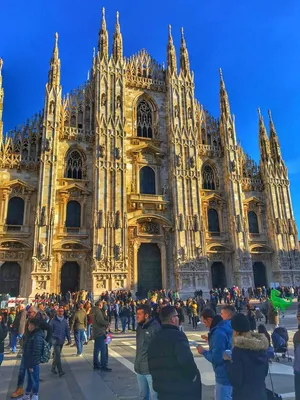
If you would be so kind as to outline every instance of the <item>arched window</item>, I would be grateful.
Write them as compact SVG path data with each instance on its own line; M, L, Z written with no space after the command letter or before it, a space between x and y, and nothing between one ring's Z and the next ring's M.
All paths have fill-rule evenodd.
M248 214L248 221L249 233L258 234L259 232L258 220L257 215L254 211L249 211Z
M152 116L152 111L149 105L146 101L142 100L143 101L140 101L137 107L137 136L142 137L148 138L152 138L153 134L153 130L152 123L153 125Z
M149 167L146 166L140 169L140 193L143 194L156 194L155 185L155 173L153 169Z
M83 177L83 157L81 153L77 150L73 150L68 154L67 158L66 177L69 178L78 179L82 179Z
M215 177L213 169L208 165L205 165L202 171L203 189L214 190L216 189Z
M80 228L81 222L81 204L76 201L69 201L67 204L66 227L76 228Z
M211 232L220 232L219 221L218 212L214 209L209 209L208 212L208 231Z
M24 211L24 201L22 198L18 197L13 197L9 200L8 204L7 217L6 224L9 225L19 225L17 226L23 225Z

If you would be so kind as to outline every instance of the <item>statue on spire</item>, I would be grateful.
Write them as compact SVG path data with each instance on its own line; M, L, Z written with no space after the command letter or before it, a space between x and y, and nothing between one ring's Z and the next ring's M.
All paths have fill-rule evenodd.
M102 19L101 28L99 32L98 47L98 49L100 56L101 61L103 58L107 59L108 57L108 34L106 26L105 13L105 9L103 6L102 11Z
M115 31L113 41L113 57L116 62L123 59L123 46L122 37L120 29L119 16L119 12L116 13L116 18Z
M180 65L181 73L183 73L185 77L186 76L190 75L190 70L189 57L185 39L184 34L184 30L185 29L181 28L181 39L180 58Z
M270 144L266 129L265 127L263 118L261 114L260 108L258 108L259 124L259 140L261 157L261 161L263 162L267 162L270 158L271 155L270 150Z
M49 87L59 87L60 85L60 63L58 45L58 34L56 31L55 36L55 41L54 45L53 54L50 63L50 67L48 79L48 83Z
M169 25L169 29L168 42L167 51L168 69L172 75L173 73L177 74L177 64L175 47L174 47L171 29L171 25Z
M282 159L280 146L279 141L275 128L272 117L271 110L268 110L269 122L270 136L270 140L271 154L274 161L281 162Z

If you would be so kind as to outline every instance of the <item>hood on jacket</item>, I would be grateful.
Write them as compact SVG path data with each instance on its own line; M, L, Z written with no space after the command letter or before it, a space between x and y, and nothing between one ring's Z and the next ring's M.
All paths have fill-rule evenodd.
M245 334L245 335L233 337L233 346L236 347L247 350L258 351L265 351L268 349L269 345L267 338L262 334L250 332L249 332Z

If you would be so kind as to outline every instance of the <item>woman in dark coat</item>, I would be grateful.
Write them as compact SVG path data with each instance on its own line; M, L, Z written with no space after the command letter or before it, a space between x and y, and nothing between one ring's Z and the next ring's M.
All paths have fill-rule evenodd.
M267 400L265 380L268 373L268 363L267 350L269 346L267 338L262 334L250 332L250 326L247 317L243 314L237 314L232 318L231 323L233 331L233 347L231 360L225 353L224 359L229 361L226 363L228 378L233 388L232 400Z

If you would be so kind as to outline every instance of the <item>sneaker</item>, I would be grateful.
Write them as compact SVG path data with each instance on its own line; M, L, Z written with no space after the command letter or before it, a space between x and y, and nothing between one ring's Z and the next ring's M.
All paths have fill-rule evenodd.
M24 394L22 398L22 400L30 400L30 394Z
M32 395L31 400L38 400L38 395Z
M83 355L81 354L76 354L77 357L83 357Z
M51 368L51 372L55 374L57 374L57 372L56 368Z
M66 374L65 373L64 371L60 371L59 373L59 377L61 377Z
M112 369L107 367L101 367L101 371L110 372L112 371Z
M11 398L16 398L20 397L24 395L24 391L23 388L17 388L17 390L16 391L12 393Z

